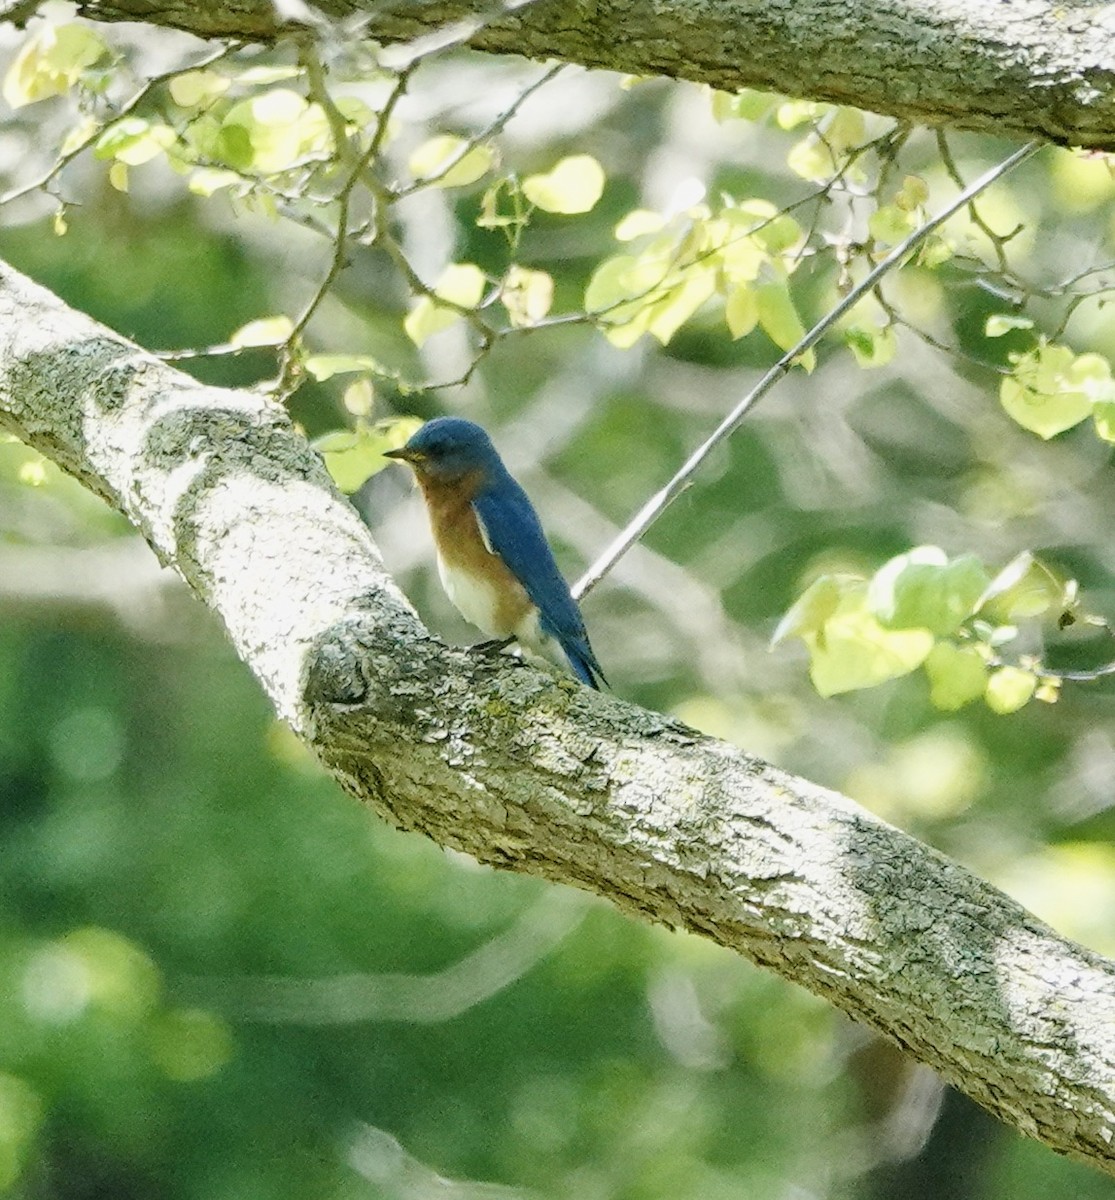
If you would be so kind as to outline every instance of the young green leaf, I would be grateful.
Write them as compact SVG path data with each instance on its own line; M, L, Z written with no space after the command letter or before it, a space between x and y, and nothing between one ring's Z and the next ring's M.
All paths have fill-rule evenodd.
M327 468L338 487L346 493L353 493L370 477L390 464L392 460L384 457L384 451L401 447L423 423L419 419L407 417L400 417L370 425L361 424L355 430L339 430L317 439L313 445L323 457Z
M451 327L462 315L459 309L473 308L480 302L486 283L484 273L473 263L458 263L446 267L434 290L434 296L422 296L404 320L404 329L416 346L421 347L430 336ZM453 307L436 303L438 298L449 302Z
M553 300L554 280L547 272L525 268L518 265L512 265L507 272L501 290L500 299L507 310L512 326L527 327L536 324L548 314Z
M1037 685L1037 679L1031 672L1010 666L997 669L986 681L985 698L987 705L995 712L1001 715L1007 715L1020 709L1032 698Z
M1053 610L1059 615L1075 602L1076 586L1074 581L1062 579L1028 550L1018 555L989 582L975 603L975 610L992 622L1002 624L1038 617Z
M941 711L954 711L983 696L988 678L986 662L976 649L958 646L945 640L936 644L926 659L924 666L930 685L930 702Z
M548 173L529 176L523 180L522 191L529 201L537 207L555 214L578 214L590 211L602 196L605 179L604 171L596 159L588 155L577 155L563 159Z
M989 582L986 571L974 556L964 555L950 562L943 551L933 546L922 546L893 558L876 572L869 585L868 600L871 610L883 625L892 629L925 628L940 637L951 635L974 613Z
M463 187L476 182L491 170L496 160L495 152L490 146L482 144L469 148L466 139L450 135L441 135L428 140L411 154L408 164L410 171L419 183L429 178L432 186L443 188Z
M89 26L77 23L58 24L46 23L30 36L21 48L5 75L2 91L5 100L11 108L16 109L51 96L63 94L76 84L87 70L108 54L108 47L96 31Z
M1115 400L1115 386L1112 382L1110 368L1105 359L1096 354L1075 355L1067 346L1044 343L1028 353L1015 356L1012 374L1004 377L1000 386L1000 398L1003 408L1018 424L1047 440L1076 425L1091 415L1095 402Z
M273 317L263 318L251 321L236 330L229 338L229 344L238 348L268 347L281 345L290 335L293 329L293 325L289 317L279 315Z

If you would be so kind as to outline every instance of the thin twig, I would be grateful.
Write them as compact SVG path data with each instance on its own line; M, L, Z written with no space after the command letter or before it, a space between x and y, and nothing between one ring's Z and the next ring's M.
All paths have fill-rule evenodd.
M328 92L323 64L311 43L305 43L301 57L307 73L309 94L320 104L329 124L338 158L351 162L351 170L335 197L337 214L330 265L314 293L306 303L283 345L280 369L275 391L277 397L282 398L293 389L298 372L297 347L304 331L347 263L349 240L349 212L353 191L381 149L390 119L409 82L411 69L401 71L378 119L376 128L367 148L358 155L351 143L347 121Z
M982 231L989 240L996 256L999 270L1004 276L1009 274L1009 264L1005 250L1005 244L1019 232L1020 227L1007 235L1000 235L991 229L975 205L973 202L969 206L969 214L973 224ZM944 130L936 130L936 140L939 153L947 172L957 187L964 188L965 182L952 155L950 146Z
M790 369L794 362L816 344L844 314L874 289L880 280L903 261L916 247L980 193L1037 152L1040 144L1031 141L983 175L960 193L943 209L907 237L770 368L754 388L749 391L713 432L690 456L670 481L647 501L627 526L582 577L573 590L576 597L584 596L646 532L668 506L686 487L712 451L733 432L755 406Z
M415 180L407 186L394 189L395 200L401 200L443 179L480 144L499 134L514 117L529 98L565 70L569 64L560 63L549 68L536 80L529 85L483 130L463 142L456 153L447 160L435 173Z

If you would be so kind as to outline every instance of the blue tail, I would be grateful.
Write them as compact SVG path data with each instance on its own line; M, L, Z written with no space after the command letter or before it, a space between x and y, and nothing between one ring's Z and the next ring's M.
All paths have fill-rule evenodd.
M600 683L608 683L586 636L573 639L565 638L560 640L562 647L574 675L584 684L599 691Z

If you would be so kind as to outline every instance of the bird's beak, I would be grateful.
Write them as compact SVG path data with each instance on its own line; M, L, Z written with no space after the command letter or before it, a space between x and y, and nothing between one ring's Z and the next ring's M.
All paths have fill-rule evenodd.
M396 449L384 451L383 456L389 458L407 462L414 464L422 461L425 457L421 452L409 449L405 446Z

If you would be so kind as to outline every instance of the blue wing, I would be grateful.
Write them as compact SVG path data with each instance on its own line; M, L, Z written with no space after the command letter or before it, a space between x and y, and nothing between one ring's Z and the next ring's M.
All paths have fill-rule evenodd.
M471 502L490 550L500 557L526 590L530 599L539 610L541 631L559 641L575 675L584 683L596 689L604 677L590 644L580 612L557 566L533 506L520 485L507 474L492 486L482 489Z

